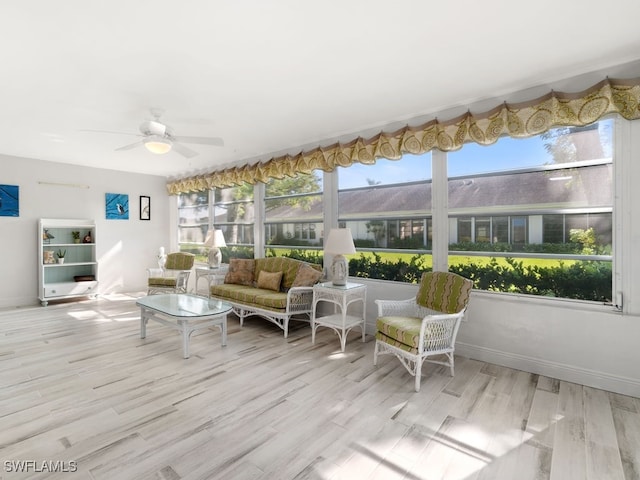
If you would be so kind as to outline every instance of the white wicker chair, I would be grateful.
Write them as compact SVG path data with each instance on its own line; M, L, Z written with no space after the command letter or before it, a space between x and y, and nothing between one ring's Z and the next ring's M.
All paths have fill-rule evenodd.
M423 274L418 292L415 298L400 301L382 300L374 301L378 306L378 318L376 324L376 343L374 351L374 365L377 365L378 355L389 354L395 355L411 375L415 377L415 392L420 390L421 373L422 365L425 361L450 367L452 377L454 373L454 357L455 341L460 323L466 311L472 285L472 281L450 272L428 272ZM426 359L435 355L444 356L446 360Z
M148 269L149 276L148 281L148 295L163 293L187 293L188 280L195 260L195 255L187 252L175 252L167 255L166 263L163 269Z

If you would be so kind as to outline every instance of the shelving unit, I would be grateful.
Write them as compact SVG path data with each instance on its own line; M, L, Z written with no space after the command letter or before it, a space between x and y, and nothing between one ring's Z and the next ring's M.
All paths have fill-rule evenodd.
M94 220L62 219L40 219L38 223L39 240L38 257L38 288L39 296L42 306L47 306L50 300L83 296L93 296L97 294L98 276L98 264L96 254L96 225ZM54 253L60 250L66 251L63 263L59 263ZM72 234L73 230L81 233L79 243L75 242ZM85 236L90 236L91 242L84 242Z

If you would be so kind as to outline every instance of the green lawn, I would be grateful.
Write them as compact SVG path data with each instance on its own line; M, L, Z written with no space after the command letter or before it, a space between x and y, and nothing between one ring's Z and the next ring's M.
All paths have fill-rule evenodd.
M472 256L460 254L449 255L449 265L464 265L475 264L479 266L485 266L489 264L492 258L496 259L498 265L505 267L510 267L504 257L494 257L490 254L486 256ZM556 267L562 262L566 267L576 263L576 260L564 260L540 258L522 258L517 260L522 262L525 268L529 266L548 267ZM408 263L415 255L414 253L374 252L380 257L382 262L395 263L402 260ZM372 252L359 252L352 255L346 255L347 259L358 258L361 256L372 258L375 256ZM422 255L422 260L425 267L432 267L432 256L429 254ZM316 250L309 250L295 249L305 254L312 255L323 252ZM275 249L276 256L280 256L291 251L287 249Z
M459 255L449 255L448 259L449 265L464 265L475 264L481 266L485 266L489 264L492 258L495 258L499 266L510 267L504 257L492 257L491 255L483 256L471 256L457 254ZM530 266L549 267L559 266L560 262L567 266L577 262L574 260L564 260L533 258L522 258L517 260L522 262L524 267ZM415 254L400 254L383 252L378 254L382 260L394 263L401 259L407 263ZM423 255L423 264L428 267L432 266L432 255ZM373 257L373 254L368 252L362 252L354 255L348 256L346 258L357 258L361 255L368 257Z

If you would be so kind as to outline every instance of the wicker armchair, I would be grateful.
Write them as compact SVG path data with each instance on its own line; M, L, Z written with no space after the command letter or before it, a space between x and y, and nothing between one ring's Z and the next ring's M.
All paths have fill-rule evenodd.
M450 367L452 377L454 373L454 355L455 341L459 326L467 307L472 286L472 281L450 272L427 272L422 275L419 289L415 298L400 301L376 300L378 307L378 317L376 323L376 341L374 353L374 365L377 365L377 355L390 354L395 355L415 379L415 392L420 390L422 364L426 361ZM426 358L437 355L444 356L447 360L435 360Z
M190 253L180 252L167 254L166 262L163 269L149 269L148 288L148 295L160 293L186 293L188 281L195 259L195 255Z

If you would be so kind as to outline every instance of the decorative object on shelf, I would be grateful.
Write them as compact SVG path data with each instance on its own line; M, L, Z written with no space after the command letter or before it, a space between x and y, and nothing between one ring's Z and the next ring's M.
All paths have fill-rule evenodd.
M11 185L0 185L0 216L19 217L19 186Z
M225 239L222 230L218 229L209 229L204 244L205 247L209 248L208 261L210 268L217 268L220 266L222 259L222 254L220 250L221 247L226 247Z
M50 244L50 240L55 238L54 235L49 232L48 229L43 229L42 237L43 239L43 243L46 244Z
M43 253L43 263L46 264L52 264L56 263L56 261L54 257L54 251L52 250L44 250Z
M95 281L95 275L78 275L73 277L75 282Z
M112 219L129 220L129 202L127 194L123 194L105 193L106 219Z
M167 257L165 253L165 249L162 245L158 250L157 260L158 266L160 269L164 269L166 262Z
M83 243L93 243L93 239L91 233L91 231L88 231L86 235L83 238Z
M336 229L331 229L324 247L324 252L333 255L333 259L330 270L333 285L342 286L346 285L348 278L348 262L344 255L357 253L356 251L351 232L349 228L338 228Z
M74 243L80 243L80 232L78 231L73 231L71 232Z
M150 197L148 196L140 196L139 199L140 212L139 217L140 215L140 220L150 220Z
M58 258L58 263L62 264L63 262L64 264L64 259L66 255L66 250L59 249L56 253L56 257Z

